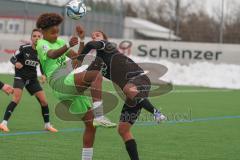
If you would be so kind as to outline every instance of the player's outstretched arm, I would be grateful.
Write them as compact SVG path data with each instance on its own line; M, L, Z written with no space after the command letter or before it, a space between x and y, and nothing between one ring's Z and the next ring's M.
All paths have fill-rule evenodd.
M74 36L76 32L77 33L77 34L80 39L80 43L79 47L78 52L73 51L75 50L70 50L69 55L68 53L68 57L72 59L76 59L81 53L84 47L85 32L82 26L81 25L77 25L76 27L76 31L75 33L74 31Z
M77 58L80 54L82 51L84 47L85 32L82 26L81 25L77 25L79 26L76 26L76 30L75 34L76 32L79 38L80 38L80 42L78 52L76 52L73 50L69 50L67 57L68 56L71 60L72 58L72 62L73 68L77 68L77 67L81 66L81 64L82 62L77 60Z
M47 52L47 56L50 58L55 59L61 56L66 52L67 52L69 48L74 46L78 44L78 38L76 37L71 37L70 41L68 42L70 43L68 43L62 47L56 50L50 50Z
M76 26L76 31L80 39L80 43L78 51L78 55L80 55L82 53L84 46L85 35L85 31L83 27L81 25L77 25L79 26Z
M97 50L102 49L105 47L105 43L101 41L91 41L87 43L84 47L81 53L78 57L77 59L80 61L82 61L87 54L90 53L91 50L93 49Z

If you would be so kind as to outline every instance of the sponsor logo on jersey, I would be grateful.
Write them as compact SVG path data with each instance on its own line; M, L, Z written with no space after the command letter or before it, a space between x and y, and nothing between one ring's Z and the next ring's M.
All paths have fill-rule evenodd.
M25 63L25 65L32 66L32 67L36 67L39 63L40 62L30 60L26 60Z

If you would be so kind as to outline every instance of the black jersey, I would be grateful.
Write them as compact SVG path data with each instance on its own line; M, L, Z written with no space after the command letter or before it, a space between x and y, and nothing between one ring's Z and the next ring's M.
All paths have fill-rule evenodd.
M26 80L27 79L33 79L37 78L37 66L39 63L39 61L37 55L37 51L33 49L31 45L30 44L24 45L20 46L19 50L16 51L15 54L10 60L14 65L17 62L19 62L24 66L20 69L15 68L15 77L19 77Z
M106 70L103 74L104 77L111 80L115 83L121 88L125 86L128 81L142 73L144 73L143 69L138 66L135 62L128 57L118 51L115 45L107 41L91 41L86 44L86 45L83 50L80 57L79 56L79 60L82 60L86 54L88 54L94 48L97 52L97 58L99 58L103 61L105 65L105 67L101 68Z

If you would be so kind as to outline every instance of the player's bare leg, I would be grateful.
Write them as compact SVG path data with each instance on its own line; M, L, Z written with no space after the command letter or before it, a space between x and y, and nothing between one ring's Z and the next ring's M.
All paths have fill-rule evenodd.
M116 124L111 122L108 118L105 117L103 111L102 92L102 77L99 71L85 71L74 75L75 77L75 84L79 92L83 92L85 90L90 86L92 99L93 99L93 110L95 118L94 119L94 126L101 126L109 128L114 127L116 127Z
M8 122L8 121L10 118L13 112L17 105L20 101L22 96L22 89L16 88L14 88L13 96L12 100L7 107L4 115L4 118L1 124L0 125L0 130L2 130L4 132L8 132L10 131L7 126Z
M137 100L136 98L140 92L139 90L138 92L138 89L135 84L129 83L128 84L127 83L123 89L124 94L129 98L129 99L134 100L135 98L137 102L135 103L141 107L142 107L152 114L153 114L153 116L154 120L158 123L167 119L166 116L165 116L156 108L155 108L147 98L148 97L140 98L141 97L137 98Z
M40 92L36 92L35 95L41 106L42 114L44 120L45 126L44 125L45 130L52 132L58 132L58 130L53 127L50 123L49 116L49 109L45 94L43 91L38 91Z
M118 132L122 138L125 144L127 152L128 152L129 156L131 159L132 160L139 160L138 152L137 149L137 145L135 139L134 139L132 134L130 130L132 125L130 123L126 122L120 122L118 128Z
M89 110L85 115L83 118L83 119L85 126L85 130L83 134L83 141L82 156L82 160L92 160L93 154L93 146L95 138L96 129L93 125L93 123L94 115L92 110Z

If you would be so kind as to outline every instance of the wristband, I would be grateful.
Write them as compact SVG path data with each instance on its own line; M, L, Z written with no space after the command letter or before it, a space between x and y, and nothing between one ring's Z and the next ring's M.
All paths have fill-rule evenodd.
M84 43L84 39L80 39L80 43Z

